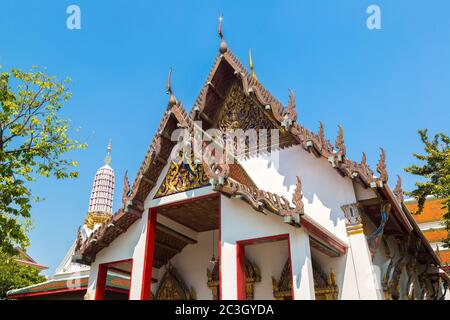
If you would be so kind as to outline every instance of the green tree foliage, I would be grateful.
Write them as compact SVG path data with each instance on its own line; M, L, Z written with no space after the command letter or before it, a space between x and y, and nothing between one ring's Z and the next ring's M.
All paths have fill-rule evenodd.
M405 171L424 178L424 182L419 182L415 183L416 189L407 194L418 200L418 211L415 213L420 214L423 210L424 204L427 196L433 196L444 199L442 202L443 208L446 210L443 222L448 232L450 229L450 137L443 133L435 134L432 140L428 137L427 130L419 130L419 134L424 146L425 154L413 154L415 158L423 162L422 166L413 165L405 169ZM446 247L450 247L450 237L444 241Z
M5 254L0 252L0 299L5 298L7 291L24 287L39 283L46 281L46 278L40 274L40 272L37 268L30 266L20 264L15 261L14 257Z
M77 166L77 162L66 158L65 154L72 150L86 147L68 136L70 128L69 121L60 116L61 110L66 102L70 99L71 93L66 87L70 79L59 81L34 67L28 73L16 69L0 73L0 251L13 256L15 246L26 248L28 244L27 232L31 226L30 219L31 202L40 200L31 194L30 183L42 177L55 177L59 179L77 177L77 172L72 170Z

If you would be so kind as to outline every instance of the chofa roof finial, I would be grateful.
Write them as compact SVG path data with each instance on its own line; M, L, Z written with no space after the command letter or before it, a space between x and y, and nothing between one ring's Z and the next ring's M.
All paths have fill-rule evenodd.
M170 94L169 102L168 104L170 108L176 104L176 99L174 95L172 90L171 83L172 67L170 67L166 88L166 92L169 94Z
M296 213L301 214L305 213L304 212L303 194L302 189L302 184L301 180L297 175L296 180L296 184L294 192L292 201L295 206L295 209Z
M251 70L251 75L254 80L257 80L257 77L255 72L254 69L252 57L252 52L250 48L249 50L249 66Z
M218 34L221 39L221 41L219 49L220 53L224 54L228 50L226 42L225 42L222 30L222 28L223 14L221 14L219 18Z
M380 158L377 165L377 171L380 175L381 180L386 183L388 181L388 177L386 165L386 159L385 152L383 148L380 148L381 152Z
M393 189L394 194L399 202L402 203L404 200L404 196L402 186L402 181L400 175L397 175L397 181L394 191Z
M346 154L346 149L344 141L344 131L342 126L337 126L339 127L339 131L338 136L336 140L335 146L338 150L339 148L339 153L343 156L347 155Z
M362 167L365 171L367 168L367 160L366 153L364 152L362 152L361 168Z
M125 207L131 188L130 187L129 179L128 181L127 171L125 171L124 178L124 184L122 198L122 203Z
M296 108L295 95L293 90L291 89L289 89L289 99L287 109L287 114L291 121L294 122L297 120L297 113Z

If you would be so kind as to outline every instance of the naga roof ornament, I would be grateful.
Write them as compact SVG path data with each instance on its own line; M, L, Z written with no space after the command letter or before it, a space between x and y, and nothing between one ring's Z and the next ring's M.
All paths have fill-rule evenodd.
M125 206L129 195L130 193L130 184L127 175L127 171L125 171L124 178L124 184L122 198L122 202L123 206Z
M302 189L302 184L301 180L297 175L296 180L296 186L294 192L292 201L295 206L295 212L299 214L303 214L304 212L304 207Z
M291 89L290 88L289 100L287 109L287 113L293 122L295 122L297 119L297 113L296 108L295 95L293 90Z
M398 174L397 177L397 182L394 190L393 191L394 194L399 202L402 203L404 200L404 198L402 186L402 181L400 176Z
M172 66L169 71L166 88L166 92L171 95L170 96L168 106L171 107L173 107L175 104L176 106L176 99L173 93L172 86L171 88L171 84Z
M362 153L361 168L365 171L367 171L367 158L365 152Z
M223 16L222 14L219 18L218 33L219 37L221 38L221 42L219 48L220 53L223 54L226 52L227 52L228 48L223 36L222 27Z
M346 148L344 142L344 131L342 126L339 126L339 132L338 136L336 140L335 147L339 150L339 154L342 156L345 156L346 154Z
M380 148L381 151L380 158L377 164L377 171L380 175L380 177L383 182L387 182L388 181L388 177L386 165L386 159L385 152L383 148Z
M282 121L281 125L287 129L294 123L297 121L297 116L295 98L294 90L290 89L288 105Z

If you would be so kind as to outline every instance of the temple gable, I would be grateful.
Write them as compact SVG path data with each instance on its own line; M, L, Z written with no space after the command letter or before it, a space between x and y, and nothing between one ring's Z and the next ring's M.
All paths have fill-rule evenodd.
M197 164L193 159L188 163L179 163L172 161L166 174L166 175L157 192L154 198L158 198L185 191L203 187L209 185L209 179L203 169L201 164Z
M226 96L219 116L218 125L218 129L225 133L228 130L233 131L237 129L248 130L252 129L259 130L264 129L268 130L277 128L274 121L263 111L262 107L257 104L252 98L244 94L242 87L236 80L229 90Z

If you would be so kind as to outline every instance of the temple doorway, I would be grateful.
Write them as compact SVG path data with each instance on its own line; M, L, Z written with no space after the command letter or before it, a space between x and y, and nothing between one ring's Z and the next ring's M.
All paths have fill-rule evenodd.
M208 300L220 298L220 290L214 286L213 281L220 282L220 227L220 194L213 193L154 207L150 209L147 227L147 234L144 269L143 285L141 295L141 299L170 300L184 300L203 299Z
M101 264L99 265L96 289L95 298L97 300L129 300L133 260L129 258L128 260L124 260Z

